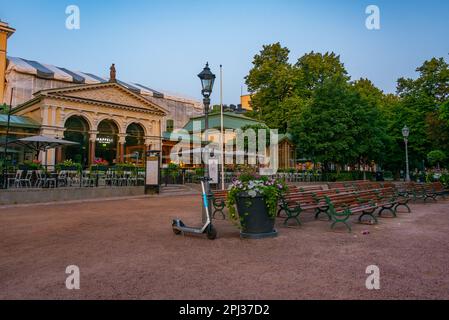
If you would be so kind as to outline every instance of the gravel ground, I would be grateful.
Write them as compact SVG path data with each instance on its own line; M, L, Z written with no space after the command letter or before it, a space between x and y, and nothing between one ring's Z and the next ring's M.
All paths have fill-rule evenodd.
M282 220L277 221L279 236L273 239L253 240L241 240L237 228L227 221L215 221L220 238L212 242L202 237L175 236L171 230L171 218L180 217L188 224L197 225L200 221L200 196L159 197L92 202L10 207L0 208L0 299L388 299L449 299L449 201L412 205L412 214L400 213L397 219L381 218L378 226L354 225L352 235L341 229L331 232L327 221L313 221L312 214L305 213L302 227L282 227ZM66 290L65 285L67 265L78 265L81 276L81 290ZM367 265L377 265L380 269L380 290L367 290L365 285ZM371 231L366 235L361 234L365 230Z

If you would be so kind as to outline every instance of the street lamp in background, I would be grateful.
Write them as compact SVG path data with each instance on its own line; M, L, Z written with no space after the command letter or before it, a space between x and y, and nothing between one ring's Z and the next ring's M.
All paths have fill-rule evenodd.
M404 138L405 147L406 163L406 175L405 179L408 183L410 181L409 168L408 149L408 139L410 131L406 124L402 130L402 134Z
M198 75L201 81L202 88L201 92L203 96L204 111L205 117L205 134L204 139L207 145L208 141L208 116L210 105L210 96L212 92L213 87L216 76L212 73L207 62L206 65L202 71ZM208 163L205 163L204 177L205 179L205 191L210 199L210 195L209 172ZM204 205L202 209L202 213L203 222L207 221L206 220L206 214ZM207 155L206 159L210 158ZM206 145L206 149L208 148Z

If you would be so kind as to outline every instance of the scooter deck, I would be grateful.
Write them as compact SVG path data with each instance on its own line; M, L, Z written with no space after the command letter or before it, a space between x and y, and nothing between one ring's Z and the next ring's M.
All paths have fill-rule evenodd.
M174 227L178 230L182 232L193 233L198 234L202 234L203 232L202 233L201 229L189 227Z

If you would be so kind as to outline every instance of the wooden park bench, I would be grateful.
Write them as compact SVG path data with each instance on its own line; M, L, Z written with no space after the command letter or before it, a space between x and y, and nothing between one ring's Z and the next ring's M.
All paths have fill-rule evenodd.
M299 217L302 212L308 210L315 210L318 208L318 204L312 194L308 193L304 194L298 193L289 193L282 198L280 202L280 209L278 215L278 217L283 210L287 216L284 221L284 225L288 225L289 220L295 220L299 226L301 222Z
M227 198L228 190L213 190L212 193L211 199L214 210L212 214L212 218L215 218L215 214L219 212L222 216L224 220L226 216L223 211L225 207Z
M329 190L324 190L304 192L292 191L291 190L280 200L280 208L278 212L278 217L283 210L287 216L284 221L284 225L288 225L289 220L295 220L301 226L301 222L299 217L302 212L314 210L315 215L315 219L318 219L321 214L325 214L328 219L330 219L328 212L328 206L325 201L325 197L331 197L349 192L346 190L341 191L338 189L331 189Z
M433 189L436 195L437 198L438 196L444 199L446 198L446 193L449 193L449 189L446 189L442 183L438 181L439 182L434 182L432 183Z
M436 199L437 195L433 188L432 184L416 183L411 182L407 184L407 189L409 193L409 195L413 200L415 202L420 199L421 199L425 202L429 199L436 201Z
M374 215L374 213L378 207L377 203L372 201L366 201L360 198L354 193L350 194L344 194L331 198L326 196L325 200L328 206L328 212L332 221L331 228L332 229L339 223L344 224L348 229L350 233L352 230L350 223L348 221L351 215L359 214L358 220L361 224L365 216L369 217L377 224L377 219Z
M330 189L337 188L341 189L347 187L355 187L356 185L368 183L370 182L367 180L353 180L355 181L351 181L333 182L329 182L328 184L328 188Z
M437 193L434 188L433 184L431 183L427 183L423 185L424 190L425 194L424 201L427 201L427 199L431 199L435 201L437 201L438 194Z

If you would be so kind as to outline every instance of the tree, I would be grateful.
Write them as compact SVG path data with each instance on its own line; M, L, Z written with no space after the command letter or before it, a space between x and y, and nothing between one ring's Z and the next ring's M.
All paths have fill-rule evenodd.
M440 164L446 160L446 155L443 151L439 150L434 150L430 152L429 152L427 156L427 158L430 164L433 165L437 164L438 169L440 165Z
M323 84L327 80L332 78L341 80L345 82L349 81L349 77L343 63L340 62L340 57L333 52L327 52L324 54L318 53L312 52L301 57L300 57L295 65L295 89L298 96L309 97L317 87Z
M287 130L287 122L289 111L281 104L286 98L291 96L293 85L293 75L292 68L288 61L289 50L278 43L269 45L265 45L259 54L255 55L253 62L253 67L245 78L248 87L248 91L252 93L251 104L253 110L250 115L268 123L272 126L277 128L283 132Z
M422 66L418 67L415 71L419 72L419 77L415 80L408 78L406 79L402 78L398 79L397 93L402 97L419 94L431 97L439 104L440 104L448 100L449 96L449 65L445 62L444 58L432 58L432 59L424 62Z
M405 78L398 79L396 95L382 93L369 79L360 79L352 82L339 56L332 52L322 53L311 52L300 57L294 65L289 64L289 50L278 43L266 46L254 57L253 66L245 80L252 95L253 110L250 115L283 132L292 133L299 152L304 157L312 158L317 161L360 165L367 164L374 160L384 168L397 172L404 167L404 141L401 130L405 124L410 128L409 145L409 157L411 168L421 167L429 152L436 149L449 150L449 66L443 58L431 58L416 69L418 75L417 79Z
M358 151L356 149L358 129L355 121L353 118L353 106L357 104L357 96L342 78L336 79L327 79L321 84L316 87L311 100L300 112L298 117L292 118L290 128L301 154L314 160L325 164L332 162L341 165L352 162L358 157Z
M357 104L353 106L353 118L357 124L357 134L358 140L355 147L358 153L359 164L363 165L367 165L374 161L378 163L386 161L384 156L386 146L389 142L388 136L386 131L387 123L385 118L382 113L381 105L383 100L383 92L376 87L369 79L359 79L352 84L352 88L357 94Z
M401 100L401 110L398 110L396 117L402 120L402 125L407 124L410 128L411 132L409 140L411 166L415 166L419 167L422 161L427 158L427 154L434 149L449 149L449 123L446 119L445 112L449 97L449 65L445 62L443 58L433 58L427 61L415 70L419 73L418 79L406 79L402 78L398 79L397 92Z

